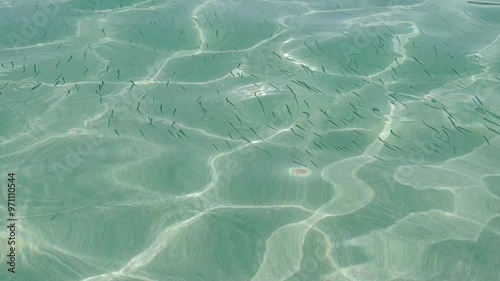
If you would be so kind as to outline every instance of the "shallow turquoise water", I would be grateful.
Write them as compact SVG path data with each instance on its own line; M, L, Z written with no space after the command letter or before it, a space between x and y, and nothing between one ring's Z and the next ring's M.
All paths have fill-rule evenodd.
M333 1L222 0L204 1L18 1L0 3L0 159L2 175L2 220L7 223L7 172L16 172L16 274L7 271L7 228L0 230L2 246L0 280L52 280L301 281L330 280L335 281L500 280L500 46L500 6L454 1Z

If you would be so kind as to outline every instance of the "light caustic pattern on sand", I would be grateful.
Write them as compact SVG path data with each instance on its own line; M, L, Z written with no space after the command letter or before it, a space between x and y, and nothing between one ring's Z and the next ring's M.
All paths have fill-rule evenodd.
M369 0L347 1L210 0L198 1L120 1L98 0L94 1L12 1L1 5L0 80L0 158L3 170L16 171L24 187L19 188L19 273L15 276L30 280L211 280L286 281L343 280L496 280L500 274L500 187L500 64L500 7L472 1L381 1Z

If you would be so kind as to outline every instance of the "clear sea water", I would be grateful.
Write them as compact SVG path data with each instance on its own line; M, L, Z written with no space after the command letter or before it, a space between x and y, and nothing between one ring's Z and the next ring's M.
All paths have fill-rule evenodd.
M19 0L0 3L0 111L1 213L2 225L7 225L7 173L16 173L16 273L7 272L9 229L1 227L0 280L45 281L130 281L134 280L217 281L500 281L500 1L416 0L321 0L299 1L269 0L127 0L49 1Z

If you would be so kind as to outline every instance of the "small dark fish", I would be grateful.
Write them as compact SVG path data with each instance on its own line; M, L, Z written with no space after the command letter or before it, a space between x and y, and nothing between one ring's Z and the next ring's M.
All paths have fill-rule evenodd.
M405 153L405 151L398 147L399 146L393 145L395 148L404 153Z
M398 152L396 150L386 143L383 145L385 146L391 150L395 152Z
M424 65L415 57L413 57L414 60L421 65Z
M253 128L249 127L252 132L258 137L259 137L255 130Z
M436 129L433 127L429 125L424 121L422 119L422 123L429 128L433 130L438 134L440 134L440 132Z
M232 123L228 121L228 122L234 130L240 134L241 136L241 132L238 131Z
M325 54L328 54L326 52L321 49L317 40L315 42L316 46L319 50Z
M363 119L366 119L357 113L358 112L353 111L354 114L359 117Z
M297 125L294 125L300 129L305 132L306 130L300 126L296 124Z
M114 132L120 137L120 136L117 130L115 128Z
M216 145L214 144L211 145L218 151L216 152L220 152Z
M312 142L321 150L323 150L320 145L315 142Z
M318 54L309 47L305 41L303 42L306 47L313 53L318 56L320 55Z
M491 131L496 133L496 134L500 135L500 133L497 131L484 124L482 125L484 126Z
M301 135L297 134L293 129L294 128L290 128L290 129L294 134L295 135L302 138L302 139L306 139Z
M336 127L340 128L336 123L331 120L328 120L328 121L336 126Z
M237 114L236 117L241 125L243 125L241 120Z
M321 112L330 119L332 118L327 114L327 112L321 109L320 110Z
M487 138L485 138L487 137L483 135L484 138L489 146L491 146Z
M176 138L174 134L169 130L168 130L171 135L175 138Z
M129 90L129 91L132 90L133 87L136 86L138 86L133 82L135 81L130 80L130 81L132 84Z
M31 88L31 92L32 91L36 89L42 85L42 84L38 82L39 83L35 86Z
M391 134L399 138L402 138L400 137L394 133L392 129L390 131Z
M331 146L337 150L337 151L342 152L346 152L342 150L338 147L334 146L333 146Z
M254 147L257 149L258 149L263 152L269 155L269 156L273 156L266 150L264 150L257 146Z
M227 97L225 98L227 103L228 103L233 107L235 108L235 106L232 102L231 103Z
M381 158L380 158L376 156L373 155L371 156L377 159L382 161L383 162L388 163L386 161Z
M280 92L282 91L274 85L270 83L268 83L268 84Z
M499 127L500 127L500 125L497 123L490 120L486 118L483 118L484 120Z
M475 95L475 99L480 103L481 107L484 107L483 104L480 99L476 96ZM474 97L473 100L474 102Z
M310 107L306 100L303 100L303 101L310 110Z
M269 125L266 126L268 127L276 131L277 131L277 129Z
M273 122L276 122L277 119L275 115L274 111L272 111L273 119L274 119Z
M293 119L293 116L290 110L288 105L286 103L286 107L288 112Z
M458 76L462 77L453 67L452 69Z
M381 142L387 145L391 145L390 144L386 142L379 137L377 137Z
M179 132L187 139L189 139L182 129L178 129Z
M314 158L314 154L313 156L307 149L305 150L308 155Z
M500 3L486 2L487 1L482 2L484 1L467 1L467 3L475 4L480 5L492 5L490 6L500 5Z
M292 162L296 164L304 167L307 168L307 166L305 164L298 162L294 160Z
M250 144L252 144L252 142L246 138L242 136L239 136Z
M265 109L263 105L263 104L260 99L255 92L254 95L257 99L261 107L261 110L262 108L264 115L265 113Z

